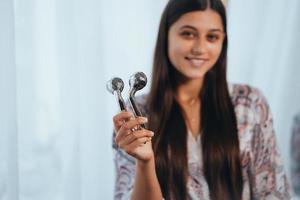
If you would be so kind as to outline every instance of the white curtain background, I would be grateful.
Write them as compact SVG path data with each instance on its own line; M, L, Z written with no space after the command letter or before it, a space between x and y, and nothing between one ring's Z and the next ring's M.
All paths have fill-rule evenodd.
M274 125L277 137L277 141L283 157L286 171L290 176L290 144L293 119L296 114L300 112L300 69L299 65L300 61L300 42L299 38L300 32L300 1L296 0L269 0L261 1L257 0L247 1L242 1L237 0L229 2L228 12L230 44L228 57L229 75L229 79L234 82L248 83L262 90L268 101L274 118Z
M120 76L127 85L128 77L136 71L144 71L151 78L152 55L156 38L161 12L167 1L147 1L135 0L127 1L113 0L109 1L99 0L45 0L41 1L35 0L0 0L0 175L0 200L89 200L112 199L114 179L113 153L111 149L112 125L111 118L118 110L115 98L106 91L105 86L107 80L114 76ZM279 1L262 0L242 1L234 0L229 3L229 33L230 37L229 60L229 77L230 81L248 83L260 88L268 99L274 115L275 125L279 143L288 171L290 130L292 116L300 109L299 101L300 97L298 76L299 72L299 41L296 36L300 33L299 13L300 5L298 0ZM128 85L122 94L127 97ZM148 87L142 92L148 92Z

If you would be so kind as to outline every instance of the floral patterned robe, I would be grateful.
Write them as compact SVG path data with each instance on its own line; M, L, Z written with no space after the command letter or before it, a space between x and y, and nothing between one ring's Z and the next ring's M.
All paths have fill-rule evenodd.
M246 85L230 84L229 87L230 96L234 106L237 118L240 149L240 157L242 168L244 186L242 200L281 200L290 199L290 190L286 175L283 166L283 162L277 147L273 125L272 116L265 98L259 90ZM134 184L135 168L135 159L118 148L114 145L115 153L116 175L116 180L114 198L116 200L121 200L130 199L131 192ZM195 153L192 146L188 143L189 160L188 164L189 174L187 186L189 199L196 200L196 199L209 200L209 189L203 173L202 160L195 162L191 161ZM147 107L145 103L147 96L139 96L137 103L146 117L147 115Z

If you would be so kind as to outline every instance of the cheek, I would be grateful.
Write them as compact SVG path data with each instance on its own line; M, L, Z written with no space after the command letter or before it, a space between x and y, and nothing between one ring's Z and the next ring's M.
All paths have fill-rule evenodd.
M175 54L177 55L182 53L185 52L185 48L184 43L181 42L177 40L178 41L170 41L172 42L168 44L170 44L169 46L169 50L170 54Z
M211 55L213 58L213 60L217 60L219 57L221 53L222 49L222 44L218 44L220 45L213 45L210 47L210 51Z
M168 55L170 60L173 65L176 65L176 62L177 64L184 53L185 52L182 44L178 41L174 41L170 40L169 42L168 51Z
M173 63L171 64L175 64L174 62L183 64L184 63L181 63L185 61L185 57L190 53L192 44L191 44L188 42L180 40L176 40L176 41L170 44L168 49L168 53L170 60Z

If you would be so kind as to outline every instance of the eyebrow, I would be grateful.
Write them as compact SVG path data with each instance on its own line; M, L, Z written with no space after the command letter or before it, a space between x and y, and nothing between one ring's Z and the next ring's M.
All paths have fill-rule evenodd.
M211 29L210 32L222 32L223 34L224 31L220 29Z
M185 25L181 27L180 26L180 30L186 28L192 29L196 31L198 30L194 27L189 25ZM210 29L209 32L219 32L223 33L224 31L220 29Z

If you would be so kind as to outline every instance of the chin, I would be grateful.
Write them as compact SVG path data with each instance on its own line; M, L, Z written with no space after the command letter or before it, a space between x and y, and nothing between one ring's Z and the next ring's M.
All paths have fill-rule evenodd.
M190 79L203 79L205 76L207 72L208 71L198 71L196 72L191 73L187 74L186 73L186 77Z
M209 70L205 67L196 69L194 68L189 67L191 66L185 66L182 68L175 68L176 71L183 77L184 77L184 79L190 80L203 79L208 71Z
M185 74L184 77L185 75L186 79L191 80L203 79L205 76L205 74Z

